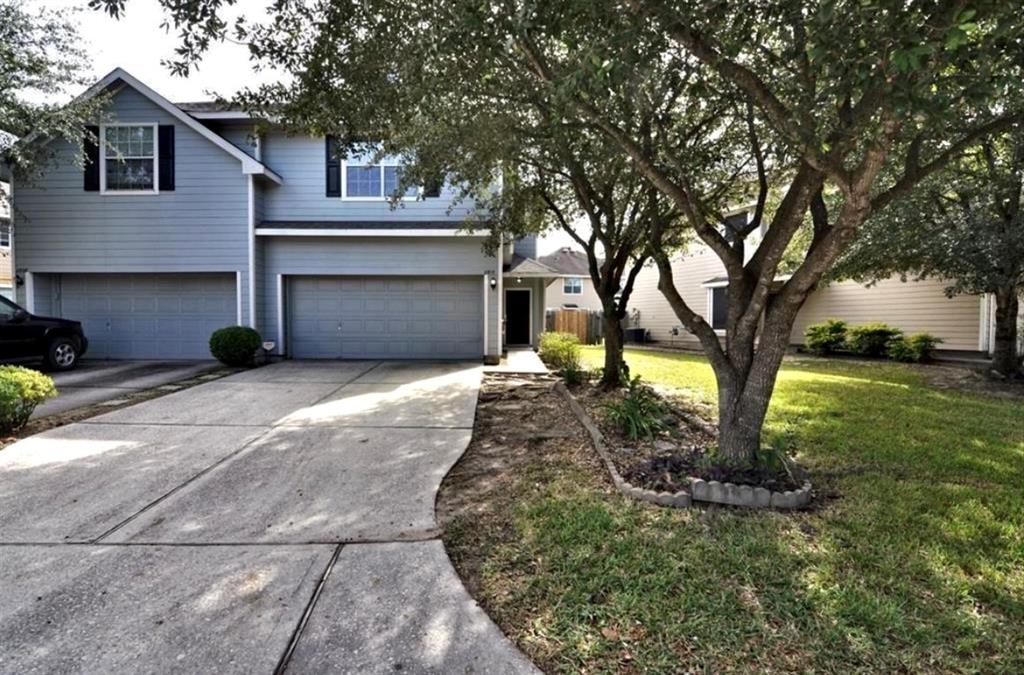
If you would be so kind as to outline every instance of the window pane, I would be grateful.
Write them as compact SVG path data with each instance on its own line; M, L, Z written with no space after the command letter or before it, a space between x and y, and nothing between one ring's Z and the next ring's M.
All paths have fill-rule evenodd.
M154 162L152 159L128 159L124 160L108 159L106 163L106 190L152 190L154 186L153 166Z
M154 157L154 135L152 126L118 126L116 127L107 127L105 132L106 144L105 152L108 159L120 156L129 157Z
M725 330L726 328L728 314L727 293L727 287L712 288L712 327L716 330Z
M399 188L401 177L401 168L397 166L384 166L384 195L388 197L395 195ZM415 196L418 191L416 186L411 186L406 188L403 196Z
M358 166L354 165L348 165L346 169L346 196L351 197L382 197L380 166L375 165Z
M582 279L577 277L564 278L563 291L566 294L582 294Z

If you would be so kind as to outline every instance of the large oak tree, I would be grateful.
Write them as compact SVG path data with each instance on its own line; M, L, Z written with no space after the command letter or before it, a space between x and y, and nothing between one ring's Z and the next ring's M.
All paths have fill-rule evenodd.
M292 85L265 88L246 98L253 103L283 103L287 119L332 119L395 136L446 128L445 112L490 117L523 91L542 102L554 121L604 135L682 216L682 225L668 224L651 232L651 252L661 272L659 286L682 323L698 337L716 375L719 392L719 449L729 460L748 461L759 448L764 419L796 314L816 284L857 237L867 219L906 197L919 184L988 134L1004 130L1019 118L1019 111L992 103L1013 87L1008 66L1020 58L1024 16L1014 4L993 0L682 0L614 2L610 0L516 1L278 0L271 21L230 27L215 19L222 0L181 3L164 0L183 36L179 67L185 69L207 40L228 34L248 42L255 61L286 69L297 77ZM687 305L673 283L669 245L676 227L686 227L719 257L729 279L727 333L723 344L707 322ZM727 226L725 216L737 203L754 203L753 217L743 226ZM792 240L805 224L814 230L807 247L793 255ZM744 242L755 230L764 234L755 251ZM778 278L784 257L793 269L790 277ZM417 110L426 111L420 123L404 128ZM391 63L385 72L362 64ZM493 80L508 85L494 97ZM117 8L121 0L94 0ZM302 107L287 110L289 101L302 101Z

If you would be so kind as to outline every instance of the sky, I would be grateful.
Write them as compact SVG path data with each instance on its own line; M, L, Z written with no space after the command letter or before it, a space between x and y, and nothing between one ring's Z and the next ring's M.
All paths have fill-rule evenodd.
M231 43L213 44L196 70L186 78L173 76L160 62L173 56L177 40L176 33L159 28L164 16L157 0L127 0L125 14L117 21L101 11L89 10L87 0L29 0L29 6L78 9L75 17L85 47L91 58L90 76L97 81L116 67L121 67L172 101L179 102L211 99L217 94L228 98L241 87L259 85L283 74L270 72L254 73L249 62L246 47ZM241 0L230 15L231 19L242 13L253 19L261 19L269 2L262 0ZM538 247L541 255L575 243L567 235L559 231L542 237ZM71 97L81 92L67 92Z

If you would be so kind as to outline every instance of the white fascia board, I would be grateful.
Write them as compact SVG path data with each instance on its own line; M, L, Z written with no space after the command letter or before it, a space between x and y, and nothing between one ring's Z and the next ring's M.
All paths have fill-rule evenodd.
M486 237L486 233L476 233L453 229L343 229L304 229L282 228L257 228L256 232L257 236L294 236L341 237L478 237Z

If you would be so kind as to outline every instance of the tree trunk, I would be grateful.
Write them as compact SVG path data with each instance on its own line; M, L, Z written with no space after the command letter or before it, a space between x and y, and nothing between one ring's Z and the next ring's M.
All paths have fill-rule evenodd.
M749 464L761 448L761 437L763 426L786 348L768 344L763 341L753 359L740 366L736 359L730 360L729 370L722 373L716 372L719 391L718 399L719 421L718 453L731 462L742 465Z
M618 387L622 385L621 377L623 366L624 332L621 324L621 320L616 316L617 312L605 310L602 317L604 337L604 350L605 354L604 367L601 384L607 387Z
M998 373L1006 377L1014 377L1021 374L1021 364L1017 353L1019 301L1014 286L999 289L995 294L996 300L994 345L992 368Z

